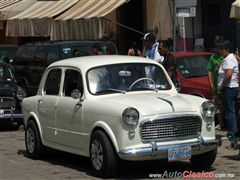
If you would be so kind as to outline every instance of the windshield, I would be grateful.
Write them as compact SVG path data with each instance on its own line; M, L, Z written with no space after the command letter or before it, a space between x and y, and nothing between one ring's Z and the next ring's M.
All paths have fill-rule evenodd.
M0 82L5 82L12 81L13 80L13 76L11 70L6 66L1 66L0 64Z
M162 69L158 66L153 64L141 63L132 63L130 64L120 64L108 65L94 68L89 71L87 75L88 81L88 85L90 93L95 94L93 95L112 93L121 93L129 91L154 90L168 90L172 88L168 81Z
M177 65L180 72L185 78L198 77L208 76L207 75L207 67L210 56L192 56L190 57L185 57L177 58Z

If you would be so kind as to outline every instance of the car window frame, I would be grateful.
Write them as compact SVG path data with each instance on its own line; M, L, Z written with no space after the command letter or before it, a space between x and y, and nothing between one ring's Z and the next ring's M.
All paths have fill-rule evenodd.
M61 93L61 97L69 98L73 98L70 96L65 96L64 91L65 81L66 73L68 70L77 71L80 75L82 79L83 91L81 95L81 97L84 97L84 91L85 93L84 88L85 86L84 81L84 77L80 69L73 67L66 67L63 69L62 84Z
M63 73L63 69L60 67L54 67L52 68L51 68L47 70L47 74L45 75L44 82L42 86L42 95L45 96L59 96L61 95L62 87ZM61 76L60 81L58 94L56 95L54 95L46 94L46 87L48 80L49 74L54 70L60 70L61 72Z

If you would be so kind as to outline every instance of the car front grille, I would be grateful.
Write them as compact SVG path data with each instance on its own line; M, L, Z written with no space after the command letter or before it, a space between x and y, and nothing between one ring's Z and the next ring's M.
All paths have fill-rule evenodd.
M14 98L6 97L0 97L0 109L12 109L10 108L15 109L16 102Z
M140 127L140 133L142 141L145 142L159 141L170 140L199 137L199 135L201 131L201 118L198 116L184 116L182 117L175 117L159 119L142 123Z

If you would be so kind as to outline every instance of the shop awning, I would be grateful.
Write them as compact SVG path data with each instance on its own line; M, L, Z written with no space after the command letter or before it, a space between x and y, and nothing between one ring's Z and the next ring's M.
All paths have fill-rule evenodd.
M76 19L89 18L98 17L102 17L108 14L126 2L126 0L81 0L71 8L65 12L55 19L56 20L63 20Z
M9 19L9 20L14 19L26 19L45 18L52 18L60 14L68 9L76 3L79 1L77 0L61 0L57 1L39 1L35 2L32 6L21 13Z
M1 4L4 1L8 1L8 5L8 6L3 7L5 8L0 9L0 20L5 20L17 15L18 14L22 12L34 4L37 0L21 0L15 1L17 0L13 1L15 0L0 0ZM11 4L9 1L13 2Z
M51 32L51 27L54 16L55 17L67 10L79 1L77 0L60 0L58 1L39 1L35 2L32 6L27 9L19 14L11 18L8 18L6 31L6 35L16 37L33 36L37 37L42 36L50 36Z
M23 0L0 0L0 11L5 8L19 2Z
M126 2L128 0L61 0L57 1L38 1L32 5L32 6L21 13L13 17L8 19L7 24L6 35L9 36L21 37L28 36L50 36L52 40L80 39L96 39L102 36L102 34L108 32L109 26L102 17L107 15Z
M240 0L236 0L232 5L230 14L230 18L233 18L240 19Z

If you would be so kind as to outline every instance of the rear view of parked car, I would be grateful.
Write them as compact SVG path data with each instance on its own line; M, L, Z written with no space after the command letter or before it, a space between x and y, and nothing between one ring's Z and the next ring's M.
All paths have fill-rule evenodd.
M25 95L21 88L17 85L13 72L11 68L8 64L2 63L0 61L0 127L4 124L11 124L15 121L18 125L22 125L22 120L21 103Z
M109 54L117 54L117 50L114 44L112 43L96 41L59 41L55 42L46 42L32 43L24 45L20 47L13 62L13 66L16 73L17 80L18 84L22 87L27 95L32 95L36 94L42 75L47 66L56 61L73 57L82 56L86 56L95 55L94 52L97 51L102 55Z

